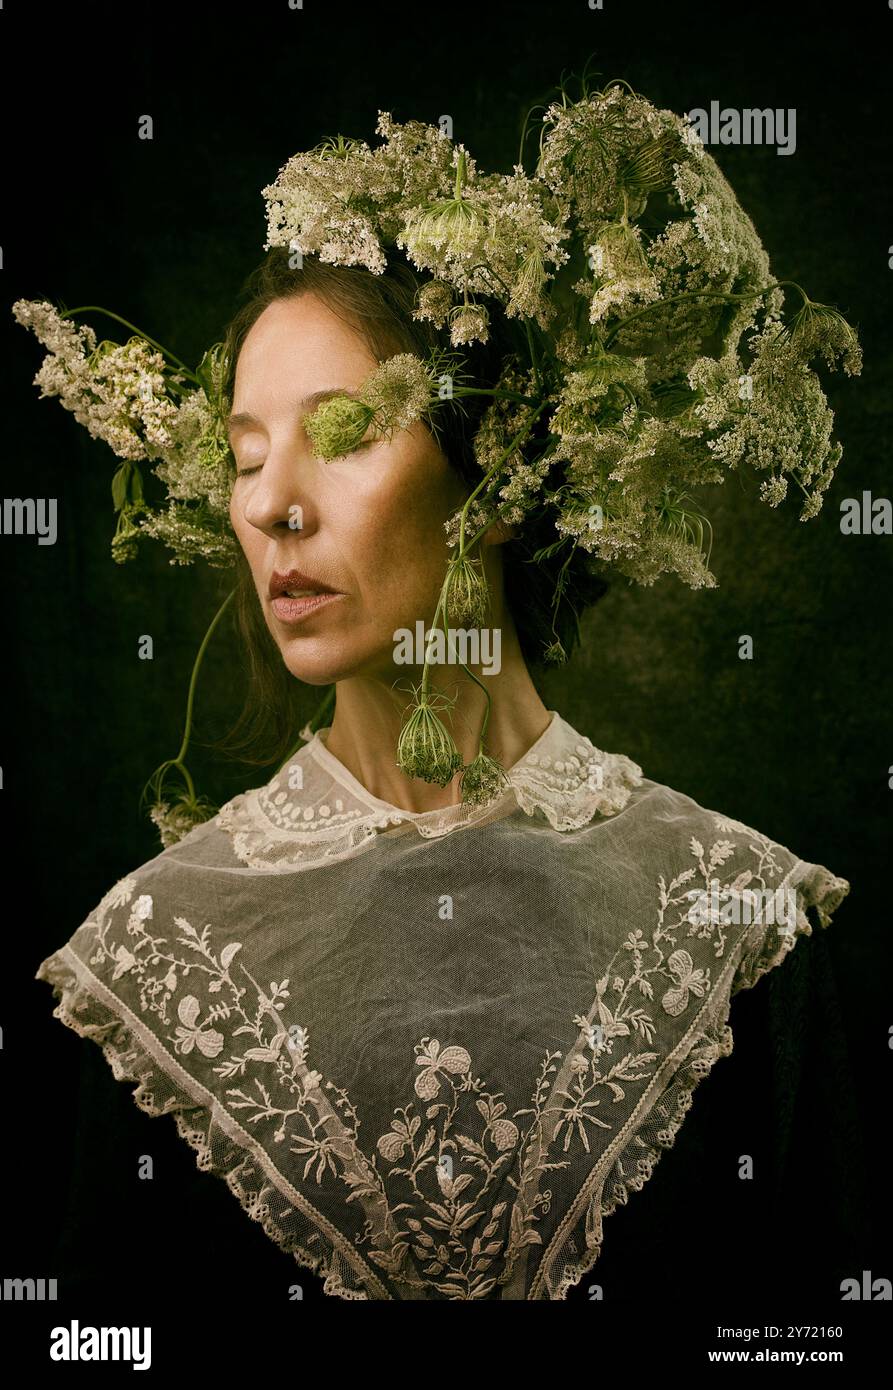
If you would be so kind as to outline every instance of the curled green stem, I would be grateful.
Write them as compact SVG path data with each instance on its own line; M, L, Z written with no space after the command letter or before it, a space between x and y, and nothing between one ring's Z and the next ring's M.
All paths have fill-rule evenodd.
M221 604L208 627L198 650L193 666L188 689L183 738L176 757L165 762L156 771L146 784L143 795L152 787L160 794L163 775L170 768L177 768L183 777L191 800L195 800L195 791L193 781L184 761L188 749L192 726L194 703L199 671L210 640L224 613L236 594L234 587Z
M162 345L119 315L100 306L82 306L62 312L61 317L72 317L77 314L90 313L102 313L126 327L159 351L179 368L197 385L201 384L197 376L186 367L182 361Z

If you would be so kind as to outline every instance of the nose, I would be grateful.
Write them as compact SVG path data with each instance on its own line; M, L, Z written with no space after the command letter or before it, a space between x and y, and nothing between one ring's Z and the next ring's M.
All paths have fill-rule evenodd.
M271 536L297 532L306 534L316 528L318 517L313 479L319 461L292 444L271 447L260 471L244 480L241 498L237 490L235 496L246 523Z

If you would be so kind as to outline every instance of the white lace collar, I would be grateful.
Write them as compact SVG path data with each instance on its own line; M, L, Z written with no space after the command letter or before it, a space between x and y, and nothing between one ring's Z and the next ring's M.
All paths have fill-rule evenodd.
M406 811L372 795L326 747L328 726L311 735L306 726L301 735L309 741L265 785L237 795L220 809L215 822L230 835L236 856L253 868L295 867L343 857L368 845L378 833L417 833L427 838L440 837L466 826L501 818L519 807L530 816L541 811L553 829L563 832L583 827L597 814L609 817L625 807L633 788L642 781L642 769L628 757L599 750L555 711L548 711L553 718L544 733L507 773L508 784L500 799L481 808L459 804L424 812Z

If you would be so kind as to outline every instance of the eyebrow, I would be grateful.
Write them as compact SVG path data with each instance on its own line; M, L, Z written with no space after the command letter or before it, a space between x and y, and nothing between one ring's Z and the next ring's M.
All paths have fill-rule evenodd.
M336 396L345 395L353 399L357 399L357 393L347 388L340 387L320 390L307 395L297 402L298 409L307 412L311 411L323 402ZM234 428L245 426L258 426L263 428L262 422L255 416L248 412L238 412L229 414L227 421L227 432L231 433Z

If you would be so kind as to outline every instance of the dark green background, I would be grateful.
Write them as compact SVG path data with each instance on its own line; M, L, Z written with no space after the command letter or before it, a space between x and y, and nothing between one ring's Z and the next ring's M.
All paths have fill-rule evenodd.
M759 231L776 277L797 280L814 300L836 304L859 330L866 356L863 377L823 376L845 454L819 517L800 524L794 503L771 511L733 476L702 499L714 525L717 591L693 592L669 576L648 590L620 581L586 620L584 652L546 682L544 698L603 748L629 753L648 775L762 831L853 883L822 948L831 969L831 1003L809 1025L821 1031L839 1007L844 1073L819 1080L802 1122L813 1154L843 1103L859 1117L850 1163L870 1184L868 1230L837 1217L838 1252L890 1276L885 1194L871 1174L880 1086L889 1089L889 1027L890 613L892 537L840 535L839 504L847 496L890 495L890 211L889 50L893 16L884 4L849 5L820 17L813 5L661 5L576 3L365 7L263 0L251 5L5 6L3 300L4 496L57 496L61 523L56 547L2 535L5 711L0 737L7 950L3 983L5 1113L14 1131L4 1189L26 1170L56 1177L53 1210L32 1209L29 1228L6 1251L48 1251L63 1218L81 1044L50 1019L50 992L31 978L39 960L66 940L114 880L158 851L155 832L136 805L146 775L177 750L191 661L226 584L209 571L171 566L163 547L145 543L138 561L119 567L110 559L112 454L30 384L43 353L7 310L18 296L111 307L193 364L222 331L244 276L261 256L266 224L260 191L290 155L335 132L373 140L377 109L434 122L444 111L485 170L511 167L526 106L549 98L563 72L623 77L656 104L684 112L696 106L797 108L796 154L749 146L712 149ZM240 709L243 659L229 632L210 648L199 693L196 738L210 741L224 733ZM217 802L268 774L217 761L195 745L189 764ZM746 1025L767 1005L748 998L735 1005ZM154 141L136 138L140 114L154 116ZM138 637L154 636L154 661L137 659ZM738 660L739 635L754 637L755 660ZM740 1103L761 1083L755 1063ZM116 327L93 318L103 337Z

